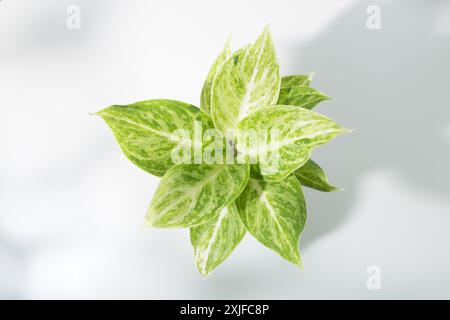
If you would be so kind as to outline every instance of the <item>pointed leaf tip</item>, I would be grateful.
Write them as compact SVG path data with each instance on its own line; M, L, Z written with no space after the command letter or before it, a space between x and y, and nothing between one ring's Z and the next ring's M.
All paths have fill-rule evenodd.
M286 260L296 265L301 265L301 260L299 248L299 239L306 222L306 207L305 202L300 184L294 176L290 176L285 179L277 181L267 181L254 179L250 178L248 185L236 201L237 208L243 222L249 232L260 242L267 247L273 250Z
M162 176L170 168L174 166L172 155L172 150L177 147L182 138L176 134L177 130L183 130L190 135L183 138L193 143L195 123L201 123L203 132L213 126L212 122L208 115L192 105L174 100L156 99L154 100L143 101L127 105L113 105L97 112L109 126L123 152L131 162L147 172L157 176Z
M236 147L240 155L248 156L250 160L257 160L261 175L270 180L277 180L284 179L304 164L308 160L313 149L328 142L343 132L342 128L330 119L312 111L294 106L282 105L275 105L257 111L246 118L238 125L238 134ZM246 138L245 133L252 130L259 132L266 132L272 130L277 130L277 138L262 146L255 146ZM241 132L245 134L240 135Z
M215 127L225 132L229 129L235 129L240 121L253 112L259 109L275 104L278 98L280 87L280 81L279 66L276 58L276 54L268 30L265 29L253 44L239 50L233 54L226 60L218 71L212 85L211 104L211 114Z
M302 186L305 186L317 190L324 192L332 192L337 191L340 189L330 184L327 176L325 172L317 163L310 159L305 163L305 164L294 172L294 174L297 178Z
M211 115L211 103L212 85L216 77L218 72L222 66L224 62L228 59L231 54L230 41L230 36L226 42L222 50L214 62L209 71L206 79L202 88L200 100L200 106L202 110Z
M230 256L233 251L245 235L246 230L239 216L234 202L222 210L217 217L202 225L190 229L190 234L191 242L194 248L194 255L198 271L205 277L208 276L211 272Z

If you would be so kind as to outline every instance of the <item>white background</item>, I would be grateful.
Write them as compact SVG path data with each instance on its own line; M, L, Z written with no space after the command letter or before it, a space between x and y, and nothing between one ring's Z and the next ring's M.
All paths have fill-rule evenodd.
M269 298L273 299L332 298L450 298L450 89L450 6L448 1L370 1L292 0L162 1L2 0L0 7L0 298ZM271 28L283 74L316 72L314 86L334 97L316 110L357 131L335 140L314 153L313 157L328 171L331 180L347 191L328 194L307 190L309 220L300 244L304 262L304 271L289 264L248 236L225 263L204 280L195 268L187 230L161 230L141 228L145 212L158 181L124 159L111 133L101 119L88 114L112 104L124 104L152 98L170 98L198 104L201 87L208 69L230 34L235 49L255 39L268 22ZM382 12L381 30L367 30L367 6L378 4ZM66 9L71 3L81 7L81 30L68 30ZM369 290L366 285L367 268L372 265L380 266L381 290Z

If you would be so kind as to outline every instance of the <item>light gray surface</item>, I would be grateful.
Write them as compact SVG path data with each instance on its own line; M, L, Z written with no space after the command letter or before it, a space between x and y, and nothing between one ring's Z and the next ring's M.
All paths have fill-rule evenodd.
M449 85L450 63L449 1L238 1L74 1L0 1L0 141L2 146L0 161L0 298L222 298L450 298L450 171L450 94ZM331 181L345 188L345 192L329 194L307 191L309 219L301 244L305 269L301 271L285 262L248 236L229 259L204 281L195 268L187 232L183 230L150 230L141 228L144 213L159 180L130 165L123 157L102 119L87 114L111 104L127 103L150 98L174 98L197 104L202 83L209 67L228 35L232 33L234 49L253 40L268 21L271 27L283 74L316 71L314 85L336 99L320 106L317 110L356 130L315 152L314 157L328 171ZM69 4L78 4L82 11L82 29L70 31L66 27L66 9ZM366 28L366 7L377 3L382 11L382 28L377 32ZM367 266L378 265L381 271L381 290L369 290L366 286Z

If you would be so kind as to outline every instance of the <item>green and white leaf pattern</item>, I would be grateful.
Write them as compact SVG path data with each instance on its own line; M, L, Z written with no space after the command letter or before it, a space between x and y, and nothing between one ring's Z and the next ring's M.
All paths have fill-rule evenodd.
M194 255L196 264L198 269L203 276L207 276L212 271L229 256L245 235L246 230L237 211L235 203L234 202L221 210L219 214L213 219L204 224L190 229L190 236L192 244L194 248Z
M243 156L247 156L249 160L257 159L261 175L265 176L265 179L276 180L284 178L304 164L308 159L312 150L316 147L329 141L336 136L346 131L328 118L312 111L294 106L277 106L267 107L257 111L246 118L239 125L237 148L238 152ZM257 132L264 132L268 135L267 144L262 146L252 145L247 139L241 138L241 132L248 132L253 129ZM278 137L274 138L274 133L278 133Z
M302 107L310 110L316 106L320 102L331 99L327 95L313 88L300 86L295 86L291 87L282 87L280 91L280 95L278 100L278 104L283 105L290 105Z
M294 172L294 174L300 182L302 186L306 186L320 191L327 192L331 192L340 190L340 188L334 186L329 183L327 176L323 169L315 162L313 160L309 159L305 164Z
M220 210L231 203L240 194L247 183L249 175L249 166L237 164L233 165L226 165L186 164L181 164L175 166L168 170L161 180L153 198L147 213L146 222L148 226L157 227L191 227L200 225L207 222L217 216Z
M213 128L213 124L209 116L192 105L182 102L171 100L149 100L126 105L113 105L96 113L101 116L112 130L115 137L123 152L135 165L152 174L157 176L161 176L170 168L174 165L171 155L171 151L180 141L180 137L173 133L177 130L182 128L191 133L193 139L194 121L201 122L204 130L209 128Z
M312 73L309 74L305 75L299 75L283 76L281 79L281 89L285 89L293 87L309 87L311 84L314 74Z
M301 259L298 244L299 238L306 222L306 207L301 187L297 179L293 176L290 176L285 179L277 181L267 181L250 178L248 185L236 201L239 214L248 231L260 242L294 264L301 265Z
M201 94L200 108L209 114L211 113L210 108L211 110L211 89L213 81L219 69L225 61L231 54L230 45L230 41L228 40L225 45L222 51L216 59L211 68L208 74L202 89Z
M330 184L324 170L312 160L308 160L313 149L346 131L328 118L311 111L319 102L329 99L325 94L311 88L312 74L280 77L278 64L268 28L267 27L255 42L231 54L229 41L211 67L202 89L199 109L192 105L174 100L149 100L126 105L114 105L98 112L111 129L124 154L135 164L146 171L162 178L147 211L146 225L151 227L170 228L189 227L197 269L206 277L230 255L248 231L260 242L294 264L302 266L298 242L306 222L306 206L301 185L324 191L334 191L339 189ZM172 157L178 155L181 159L179 163ZM247 134L252 132L257 135L249 138ZM186 157L185 151L191 151Z
M227 59L218 72L212 87L211 114L215 127L224 133L227 129L235 129L239 121L256 110L268 106L275 104L278 99L280 84L279 66L276 59L276 55L268 29L266 28L255 43L237 52Z

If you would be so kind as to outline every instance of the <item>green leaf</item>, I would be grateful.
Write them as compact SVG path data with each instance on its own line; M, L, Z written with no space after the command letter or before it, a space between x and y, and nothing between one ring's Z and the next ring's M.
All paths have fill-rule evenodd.
M190 236L192 244L194 248L194 255L197 267L201 274L206 277L212 271L229 256L245 235L246 230L237 211L235 203L234 202L221 210L218 216L206 223L190 229Z
M200 105L201 109L209 114L211 113L211 90L212 84L217 72L225 61L231 54L230 45L230 41L228 40L225 45L222 51L216 59L213 64L208 74L203 86L201 93L201 98Z
M217 216L220 210L232 202L242 191L248 181L249 173L249 165L230 165L181 164L175 166L168 170L161 180L150 205L146 218L147 225L154 227L191 227L200 225L207 222Z
M97 113L102 117L111 129L124 154L136 165L146 171L157 176L161 176L170 168L174 165L172 158L172 149L177 146L183 138L179 135L175 134L175 130L183 129L190 134L191 143L192 142L195 123L201 123L203 132L208 128L212 128L213 124L209 116L192 105L174 100L149 100L126 105L114 105L104 109Z
M282 105L290 105L299 106L307 109L311 109L321 102L330 99L327 95L313 88L310 88L311 81L313 75L312 74L308 75L289 76L281 78L281 85L280 92L277 104Z
M276 55L268 29L266 28L255 43L244 49L240 50L227 59L218 72L212 87L211 114L215 127L224 132L228 129L234 129L239 121L256 110L263 107L272 105L277 102L280 86L279 66L276 59Z
M340 188L334 186L329 183L327 176L323 169L315 162L313 160L309 159L305 164L294 172L294 174L297 178L302 186L306 186L320 191L327 192L331 192L340 190Z
M284 105L290 105L302 107L307 109L311 109L321 102L330 99L327 95L313 88L307 87L301 87L293 86L295 87L283 88L280 91L280 96L277 104Z
M260 242L294 264L301 265L300 253L298 247L299 238L306 222L306 207L305 202L300 184L294 176L290 176L285 179L277 181L267 181L250 178L248 185L236 201L239 214L248 231Z
M325 143L345 131L332 120L312 111L294 106L282 106L276 105L259 110L244 119L239 125L237 144L237 149L240 157L245 157L250 164L257 162L261 173L267 180L276 180L284 178L303 165L308 159L312 150L316 147ZM260 136L266 136L265 140L256 141L247 138L252 132L256 132Z
M285 76L281 78L281 89L284 89L296 86L299 87L309 87L311 84L312 79L314 75L313 73L309 73L311 74L303 75L297 75Z

